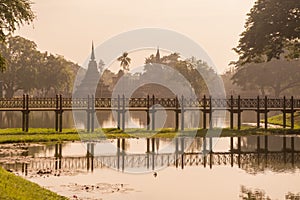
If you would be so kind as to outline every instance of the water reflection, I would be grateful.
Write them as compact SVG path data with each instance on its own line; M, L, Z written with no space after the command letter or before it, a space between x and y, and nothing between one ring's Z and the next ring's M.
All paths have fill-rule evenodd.
M300 167L300 137L274 136L252 136L250 137L234 137L220 138L217 144L213 145L218 138L176 138L172 143L171 139L148 138L144 139L126 139L104 140L95 142L77 143L60 143L28 147L26 151L18 155L3 155L0 159L1 165L8 169L19 171L27 174L27 170L37 171L40 170L56 170L63 169L92 171L96 168L111 168L125 172L149 172L161 169L169 166L184 169L191 166L213 168L213 166L228 166L241 168L248 173L253 174L261 173L266 170L270 170L274 172L293 172Z

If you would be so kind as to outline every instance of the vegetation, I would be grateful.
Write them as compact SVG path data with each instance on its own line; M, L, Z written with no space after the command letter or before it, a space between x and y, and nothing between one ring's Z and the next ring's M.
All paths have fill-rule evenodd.
M152 80L156 80L158 74L162 74L163 71L166 76L162 78L167 83L171 83L175 85L179 82L184 85L184 81L179 81L177 76L172 73L178 73L185 78L194 90L194 91L199 97L203 95L208 93L207 83L212 83L217 84L217 73L205 62L201 60L197 60L194 56L185 60L182 60L179 53L172 53L168 55L161 58L157 56L151 55L145 61L145 73L141 75L141 79L146 79L152 78ZM169 71L163 66L168 66L176 70ZM156 63L161 64L160 66Z
M129 67L131 60L132 59L128 57L128 53L126 52L124 52L121 56L116 59L120 62L120 68L121 66L124 71L129 71Z
M206 137L204 136L218 137L221 130L221 135L221 137L236 136L259 135L299 134L299 129L270 129L266 130L262 128L257 129L257 128L242 127L242 130L231 130L227 128L222 130L216 128L211 130L209 133L207 129L187 129L184 131L176 131L171 128L167 128L159 130L153 131L148 131L145 129L128 129L124 132L116 128L97 129L94 133L89 133L84 130L64 129L62 133L55 132L55 130L51 129L37 129L31 128L28 133L24 132L20 129L0 129L0 143L8 143L31 142L41 142L64 141L71 141L90 140L94 140L108 138L108 139L121 138L163 138L186 137Z
M251 89L258 89L263 96L272 93L275 97L279 97L281 94L288 93L292 93L290 89L297 89L300 85L300 61L296 60L291 61L283 60L270 60L272 61L261 63L255 63L245 64L244 66L240 66L235 73L232 78L233 82L239 86L241 86L244 90Z
M4 42L6 38L6 34L8 33L9 34L14 32L17 28L26 23L28 24L32 22L35 16L34 15L31 9L31 2L28 0L1 0L0 3L0 42ZM6 67L6 63L5 59L2 55L2 52L0 55L0 71L4 71Z
M15 199L25 200L44 199L51 200L68 199L66 198L58 195L37 185L37 184L33 183L15 175L6 171L2 168L0 166L0 199L6 200Z
M300 84L300 62L298 58L300 57L300 9L300 1L288 0L257 0L254 6L249 13L245 26L245 30L241 35L238 46L234 50L239 56L238 61L232 63L236 68L236 73L232 78L234 82L245 89L258 89L264 95L272 93L277 97L285 92L291 92L290 90L297 88Z
M0 43L0 50L7 63L8 68L5 72L0 74L0 78L3 82L3 89L5 92L5 97L9 98L13 97L15 92L22 89L26 94L35 90L39 96L48 96L51 91L55 94L59 93L68 94L72 92L75 75L79 67L78 65L66 60L61 56L55 56L47 53L42 53L37 50L37 46L34 42L18 36L13 37L9 36L6 43Z
M276 115L268 118L268 123L276 125L281 125L282 127L283 123L283 115L281 114L277 115ZM294 128L299 129L300 129L300 113L298 112L297 111L294 115ZM290 114L286 114L286 126L289 127L291 126L291 116Z
M300 43L299 39L300 33L300 1L290 0L257 0L255 4L248 15L248 18L245 25L245 30L241 35L238 46L234 49L239 55L239 59L238 63L242 65L246 63L271 61L274 58L279 59L282 53L292 59L300 57Z

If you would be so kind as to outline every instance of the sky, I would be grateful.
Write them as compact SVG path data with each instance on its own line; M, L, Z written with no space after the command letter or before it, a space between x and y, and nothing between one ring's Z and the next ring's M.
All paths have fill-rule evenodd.
M246 15L254 4L255 0L159 0L132 0L126 1L118 0L32 0L33 3L32 8L36 16L36 18L32 24L21 27L15 34L20 35L34 41L38 46L39 50L61 55L67 59L82 65L90 54L92 39L96 47L113 37L119 34L136 29L145 28L158 28L171 30L184 35L191 39L201 46L209 56L220 73L227 69L230 62L236 60L239 56L231 49L237 46L240 35L244 29L244 25L246 20ZM132 65L138 65L143 63L145 55L132 59ZM121 51L130 51L128 48Z

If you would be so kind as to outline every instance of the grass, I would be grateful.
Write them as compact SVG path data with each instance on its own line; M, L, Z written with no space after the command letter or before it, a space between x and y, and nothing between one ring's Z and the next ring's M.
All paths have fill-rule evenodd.
M57 200L63 200L68 198L66 198L58 195L50 191L43 188L36 184L26 180L11 173L7 171L0 167L0 199L3 200L12 200L16 199L21 200L34 200L38 199Z
M268 118L268 123L276 125L278 125L282 126L283 124L283 114L278 114L280 115L276 115ZM294 115L294 128L299 129L300 129L300 113L298 112L297 111ZM286 114L286 126L289 127L291 126L291 116L290 114Z
M262 128L242 127L242 130L231 130L227 128L223 129L212 129L209 131L206 129L187 129L182 132L180 131L176 131L171 128L167 128L155 131L148 131L145 129L133 129L135 128L128 129L124 132L115 128L98 129L93 133L88 133L84 130L68 129L64 129L62 133L55 132L55 130L53 129L31 128L28 133L24 132L20 129L0 129L0 143L40 142L66 141L93 140L101 139L106 138L110 139L119 138L148 138L152 137L159 138L172 138L181 136L184 137L199 137L210 136L214 137L221 136L225 137L228 136L236 136L259 135L289 134L300 134L300 129L281 129L275 128L266 130Z

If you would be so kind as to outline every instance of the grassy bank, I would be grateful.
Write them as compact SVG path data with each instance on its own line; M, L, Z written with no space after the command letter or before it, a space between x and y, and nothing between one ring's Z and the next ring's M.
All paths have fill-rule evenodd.
M283 115L281 114L277 115L276 115L268 118L268 123L276 125L278 125L282 126L283 124ZM297 111L294 115L294 128L299 129L300 129L300 113L298 112ZM287 119L286 123L287 127L290 127L291 125L291 116L290 114L286 114L286 121Z
M0 129L0 143L6 143L29 142L41 142L64 141L94 140L105 138L111 139L116 138L146 138L150 137L163 138L172 138L180 136L189 137L193 137L195 136L200 137L209 136L236 136L259 135L289 134L300 134L300 129L291 130L289 129L270 129L266 130L262 129L243 127L242 130L218 129L213 129L209 131L205 129L200 129L196 130L188 129L182 132L177 132L172 129L164 129L157 131L148 131L145 129L128 129L124 132L115 128L99 129L92 133L88 133L83 130L78 131L74 129L64 129L62 133L58 133L51 129L37 129L31 128L28 133L24 132L20 129Z
M7 171L0 167L0 199L5 200L11 200L15 199L26 200L31 200L42 199L53 200L68 199L66 198L58 195L50 191L43 188L36 184L26 180L11 173Z

